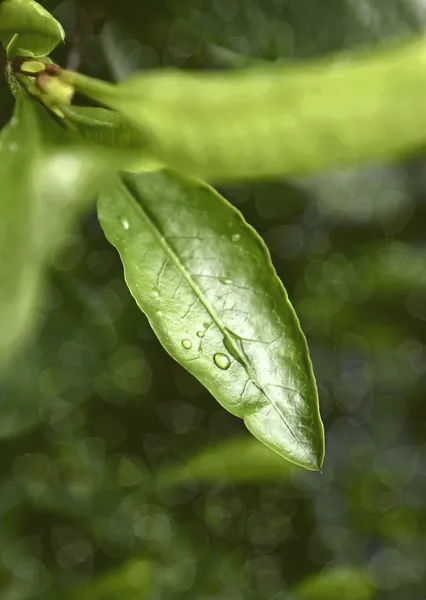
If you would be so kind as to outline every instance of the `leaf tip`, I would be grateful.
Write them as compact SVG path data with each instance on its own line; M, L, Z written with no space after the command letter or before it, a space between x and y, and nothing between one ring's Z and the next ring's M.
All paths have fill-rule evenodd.
M323 465L325 452L324 449L324 443L319 447L312 448L304 447L302 451L300 448L296 455L281 451L279 454L288 461L298 466L310 471L321 471Z
M324 462L325 454L325 442L323 426L321 420L319 423L319 430L316 437L316 444L311 444L303 449L306 451L303 453L299 452L300 466L313 471L321 471Z

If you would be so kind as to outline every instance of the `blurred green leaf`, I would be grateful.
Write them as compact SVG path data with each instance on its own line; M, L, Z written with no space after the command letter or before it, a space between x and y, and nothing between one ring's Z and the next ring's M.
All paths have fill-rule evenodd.
M192 456L180 467L169 468L159 473L159 481L160 485L172 486L193 480L205 483L213 483L221 481L225 481L236 484L244 484L258 482L275 482L289 479L293 469L292 465L255 439L245 437L218 442L217 446L205 448Z
M203 178L242 179L289 175L299 175L327 168L367 162L372 159L392 157L419 150L426 142L426 118L422 109L426 87L426 77L422 76L426 44L418 41L380 54L362 56L357 60L314 63L298 67L275 66L219 72L201 72L196 74L171 70L139 74L116 86L66 71L62 77L91 98L116 110L137 127L153 154L159 161L174 168Z
M65 35L62 27L56 19L38 3L32 0L3 0L0 4L0 39L6 49L9 57L22 56L43 57L49 54L64 39Z
M0 271L0 362L4 364L31 329L39 296L40 282L44 277L47 266L66 237L71 224L86 207L87 203L107 179L101 177L112 167L105 163L102 151L94 152L78 144L49 114L43 107L29 100L18 90L14 117L1 134L0 155L0 178L3 188L0 201L0 253L2 257Z
M147 315L154 330L167 351L190 372L197 377L227 410L243 419L247 427L258 439L289 460L311 469L319 469L323 458L323 432L318 410L318 399L305 339L286 293L274 270L265 246L239 213L211 188L164 170L157 174L124 177L111 189L101 194L98 211L101 224L109 240L119 251L124 264L127 283L139 306Z
M148 146L143 140L141 135L124 119L116 112L102 108L68 106L62 108L67 122L74 133L78 134L84 141L87 146L101 146L105 152L109 152L114 159L118 168L125 171L136 172L155 170L160 168L161 164L150 155Z
M332 567L312 576L298 586L295 591L297 600L369 600L373 598L376 593L371 581L365 571L359 568L351 567L337 567Z

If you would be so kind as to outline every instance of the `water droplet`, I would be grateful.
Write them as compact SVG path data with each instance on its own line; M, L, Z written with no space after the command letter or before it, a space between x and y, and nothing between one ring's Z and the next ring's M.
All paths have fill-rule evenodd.
M184 339L182 342L182 346L186 349L190 349L192 348L192 344L191 340L187 339Z
M159 292L155 290L152 293L153 297L157 299L159 298Z
M163 312L161 311L157 311L157 315L160 317L164 316L163 315Z
M128 230L130 226L130 225L127 219L123 219L122 222L122 224L125 230Z
M214 361L215 363L220 369L225 370L229 368L230 364L230 360L227 355L226 355L222 353L216 353L214 356Z
M241 235L237 233L231 236L231 241L235 243L239 242L241 238Z
M205 334L205 332L203 331L199 331L198 330L197 335L200 338L204 338Z

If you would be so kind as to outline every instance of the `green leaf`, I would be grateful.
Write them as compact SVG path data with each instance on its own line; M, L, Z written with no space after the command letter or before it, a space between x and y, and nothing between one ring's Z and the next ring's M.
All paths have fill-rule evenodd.
M293 309L271 263L267 250L258 236L244 221L242 215L206 184L191 181L171 172L164 171L137 176L127 175L101 194L98 211L101 224L110 242L118 249L124 264L127 283L139 306L147 315L153 328L166 350L191 373L197 377L227 410L243 419L248 429L262 442L289 460L310 469L319 469L323 459L323 430L319 414L317 392L305 339Z
M103 153L90 151L78 145L65 129L58 125L43 107L30 101L17 89L15 116L0 135L0 177L3 191L0 198L0 367L4 366L34 324L35 310L39 295L39 288L49 262L55 255L56 250L63 242L72 221L87 206L87 202L105 180L105 172L112 167L103 163Z
M170 486L178 485L187 481L195 480L204 483L215 483L219 481L226 481L236 484L242 484L254 482L275 482L289 479L292 472L291 463L284 461L275 453L253 438L241 437L232 440L219 441L217 446L205 448L191 458L182 466L168 468L159 474L159 481L161 485Z
M62 77L91 98L119 112L137 127L159 161L178 170L204 178L231 179L303 174L326 168L367 162L372 159L396 156L421 149L426 140L426 114L423 108L426 86L425 62L426 43L421 41L379 54L362 55L358 60L314 63L298 67L269 66L236 71L188 73L169 70L136 75L122 84L115 86L69 72L62 73Z
M133 172L149 171L161 168L161 164L150 155L148 146L136 129L117 113L103 108L66 106L62 110L71 129L83 139L85 144L102 147L106 153L111 154L121 170Z
M32 0L4 0L0 4L0 39L7 51L8 57L21 56L41 57L46 56L65 38L64 30L58 21L38 3Z
M297 587L295 591L297 600L369 600L375 596L375 590L370 579L364 570L350 566L346 567L340 566L330 568L312 576Z

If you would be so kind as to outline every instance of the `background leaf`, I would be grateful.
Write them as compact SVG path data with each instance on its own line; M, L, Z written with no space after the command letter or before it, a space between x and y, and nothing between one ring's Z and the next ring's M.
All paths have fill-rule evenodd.
M0 224L0 252L2 257L0 273L0 362L4 365L31 328L39 295L40 287L47 265L66 238L70 225L78 214L87 207L87 202L98 189L101 182L101 174L106 168L102 160L102 153L90 153L77 144L73 144L71 136L55 122L45 109L28 99L20 91L17 97L14 117L2 133L0 151L0 178L4 187L0 202L1 219Z
M157 159L172 167L205 178L242 179L304 174L327 168L368 162L373 159L390 158L419 150L425 144L426 132L422 109L426 83L421 76L425 47L421 40L379 54L363 55L357 60L313 63L298 67L271 66L211 73L202 72L197 74L175 71L138 74L118 86L114 86L66 71L62 77L91 98L116 110L137 127Z
M68 106L63 108L67 123L72 131L83 139L86 147L92 145L102 148L105 154L109 154L119 168L124 171L137 172L159 169L162 165L152 157L147 144L139 133L124 119L117 113L108 109L91 107Z
M284 481L290 477L292 468L290 463L282 461L278 455L272 452L265 446L252 438L242 437L223 441L216 447L210 447L200 451L179 467L170 467L159 473L159 485L178 485L182 483L194 481L208 483L221 482L225 481L237 484L242 484L252 481Z
M124 263L127 283L141 309L146 312L154 330L167 351L201 381L224 407L241 418L255 436L284 457L308 468L320 468L323 455L322 427L319 416L315 383L304 338L285 291L275 274L265 247L239 214L208 186L186 180L170 172L127 177L101 196L98 211L101 224L110 242L117 247Z

